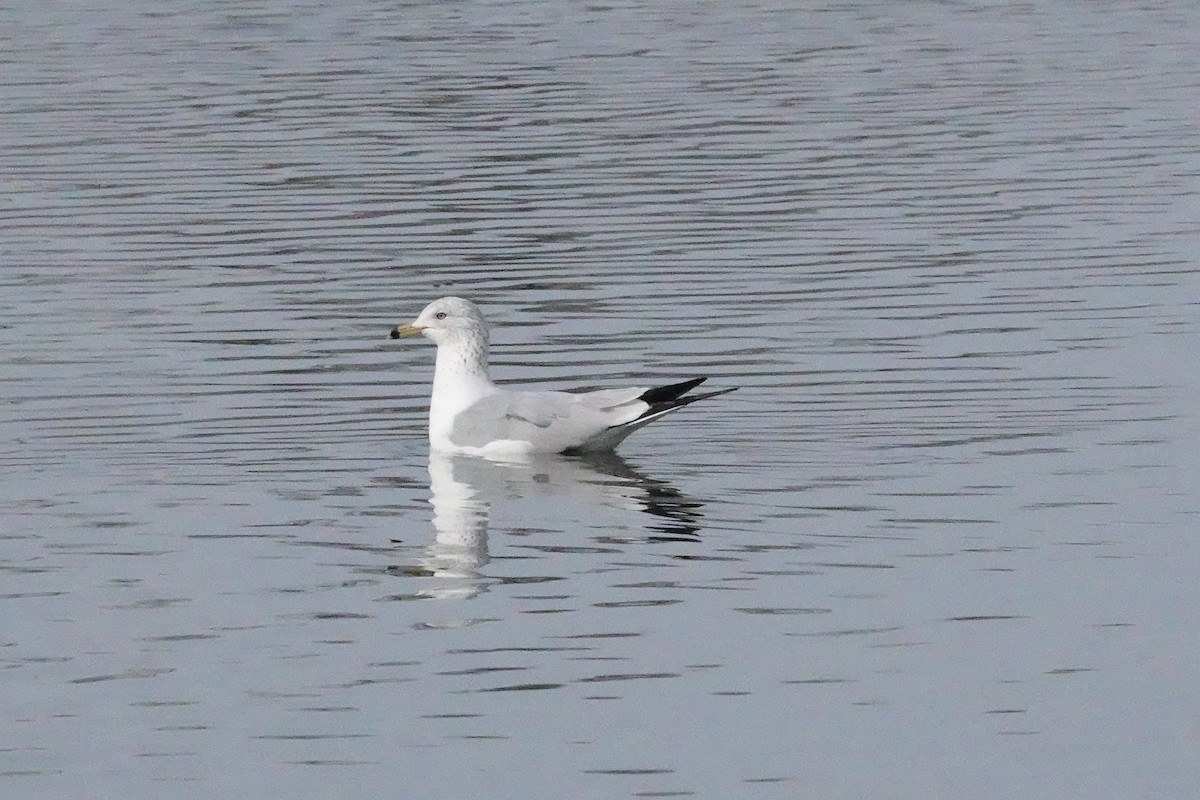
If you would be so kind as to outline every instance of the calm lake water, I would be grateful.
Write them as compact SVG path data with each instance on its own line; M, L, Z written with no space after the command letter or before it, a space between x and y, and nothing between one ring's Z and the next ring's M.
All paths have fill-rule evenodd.
M1191 2L603 3L212 3L136 1L109 6L17 2L0 9L0 698L0 796L16 798L1064 798L1200 796L1200 549L1200 366L1200 5ZM492 318L496 377L551 388L646 384L704 374L739 392L696 405L633 436L613 459L504 465L428 455L424 424L433 346L385 335L445 293L475 298Z

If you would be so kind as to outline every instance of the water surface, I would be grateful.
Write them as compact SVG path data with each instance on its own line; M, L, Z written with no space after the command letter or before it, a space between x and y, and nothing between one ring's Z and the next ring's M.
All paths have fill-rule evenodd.
M68 9L45 4L0 10L0 298L0 547L4 737L0 737L0 788L9 797L1012 797L1196 797L1197 574L1197 196L1197 8L1172 1L1075 7L1052 3L562 4L539 2L213 6L186 1ZM615 458L503 464L430 456L423 436L432 347L385 337L431 299L452 292L478 300L492 319L496 377L555 388L662 382L702 374L739 392L694 406L633 436Z

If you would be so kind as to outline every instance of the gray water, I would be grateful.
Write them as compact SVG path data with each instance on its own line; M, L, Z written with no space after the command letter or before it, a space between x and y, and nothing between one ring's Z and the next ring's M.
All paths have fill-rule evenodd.
M1200 190L1200 7L1193 3L599 3L505 2L280 4L179 1L94 5L15 3L0 9L0 668L0 795L15 798L398 797L1192 798L1200 794L1200 595L1197 591ZM429 456L424 429L433 347L385 336L434 297L453 293L475 298L492 318L496 377L547 388L650 384L703 374L739 392L696 405L636 434L609 460L541 459L517 466Z

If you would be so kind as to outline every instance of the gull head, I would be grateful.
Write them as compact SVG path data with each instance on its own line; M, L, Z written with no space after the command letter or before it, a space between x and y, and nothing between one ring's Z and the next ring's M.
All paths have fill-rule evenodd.
M393 328L390 335L393 339L421 334L439 344L460 341L481 339L486 343L488 336L488 328L487 323L478 307L470 301L456 297L444 297L429 304L413 322L399 325Z

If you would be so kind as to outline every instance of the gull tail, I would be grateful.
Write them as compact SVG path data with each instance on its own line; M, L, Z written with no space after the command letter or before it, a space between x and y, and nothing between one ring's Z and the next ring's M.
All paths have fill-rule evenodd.
M686 394L706 380L705 376L661 387L649 389L637 398L648 404L649 408L638 417L626 423L609 428L576 447L568 449L565 453L595 452L612 450L632 433L664 415L697 401L714 397L734 391L739 387L734 387L692 395Z
M630 424L642 424L669 412L697 401L732 392L739 387L735 387L694 395L687 395L687 393L705 381L708 377L700 377L679 383L647 390L638 398L651 407Z

